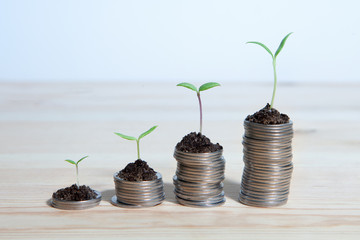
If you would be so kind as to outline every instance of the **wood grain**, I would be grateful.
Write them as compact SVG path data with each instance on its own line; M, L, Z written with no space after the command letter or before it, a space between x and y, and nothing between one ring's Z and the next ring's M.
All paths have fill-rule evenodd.
M0 239L244 239L360 239L360 99L359 94L360 84L283 83L279 85L274 107L290 116L294 123L295 135L293 143L294 170L289 201L286 206L274 208L257 208L244 206L237 201L243 167L242 150L243 118L264 106L271 97L271 83L222 83L222 87L203 92L204 123L203 131L211 140L224 146L224 156L226 160L226 174L225 187L227 202L221 207L206 209L191 208L178 205L174 200L172 180L176 167L176 162L172 156L175 144L186 134L199 128L197 97L190 91L175 86L177 82L150 83L138 82L104 82L11 83L0 83ZM156 124L160 125L158 129L141 141L142 158L163 175L167 199L162 205L153 208L139 209L126 209L113 207L109 201L114 192L112 174L136 159L136 144L117 137L113 132L118 131L132 135L136 135ZM47 203L53 191L71 184L75 181L75 170L64 159L77 159L88 154L89 158L80 164L80 181L103 193L103 200L97 208L80 211L63 211L49 207Z

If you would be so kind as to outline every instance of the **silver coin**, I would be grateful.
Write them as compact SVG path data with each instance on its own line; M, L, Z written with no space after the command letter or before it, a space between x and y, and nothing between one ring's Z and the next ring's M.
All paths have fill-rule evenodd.
M266 158L277 158L281 157L283 158L287 158L292 156L292 152L291 150L277 151L258 151L250 148L245 147L243 150L244 154L245 154L249 157L253 157Z
M277 137L285 138L290 136L293 135L293 131L291 130L272 130L268 131L264 130L253 130L248 127L245 127L245 136L252 138L252 137L249 136L253 136L268 137L269 135Z
M223 191L219 193L211 195L207 195L193 194L192 195L186 194L181 193L175 190L174 192L176 196L181 198L185 200L192 201L200 201L213 202L217 202L221 201L224 197L224 193Z
M187 182L180 179L175 175L173 178L173 180L174 184L178 184L184 186L190 187L207 188L211 188L220 186L221 182L214 183L202 182Z
M291 177L290 179L274 179L268 180L270 179L249 178L248 176L246 176L242 178L242 182L245 184L251 184L258 187L263 187L261 186L268 187L275 187L286 186L290 184Z
M250 134L267 135L277 135L282 134L284 135L293 134L293 130L291 129L254 129L250 126L244 126L245 131L244 135L247 136Z
M286 179L291 177L292 173L292 169L285 170L281 171L273 170L268 170L270 171L256 169L250 168L246 168L245 166L243 173L250 177L251 176L255 178L263 179L265 180L280 179Z
M289 191L285 192L280 192L276 191L270 192L263 193L265 192L260 192L252 190L248 190L242 187L241 192L242 193L245 195L251 196L259 198L264 198L268 199L270 197L271 199L271 197L279 199L280 198L284 198L288 197L289 193Z
M270 186L265 187L261 186L257 186L243 183L242 185L241 183L241 192L242 190L246 191L250 191L260 193L264 195L271 193L272 194L280 194L278 195L284 194L289 192L289 186L274 186L270 187Z
M266 125L252 122L245 120L244 122L244 126L250 126L254 129L258 128L271 129L277 129L288 128L292 129L293 123L290 119L289 123L282 124Z
M176 197L177 200L181 205L193 207L202 207L200 208L207 207L215 207L223 205L225 203L226 199L224 197L221 201L217 202L206 202L202 201L198 202L194 201L188 201L178 197Z
M163 192L163 188L158 188L160 189L154 189L153 191L149 192L131 192L121 191L117 191L118 194L122 196L133 197L148 197L153 196L162 195L164 191Z
M241 197L248 200L261 202L262 201L283 201L287 199L288 195L289 194L283 195L261 195L263 196L254 195L250 194L252 193L241 191L240 194Z
M266 201L268 200L262 201L257 201L249 199L240 195L239 200L242 204L255 207L275 207L285 205L287 202L287 198L286 200L276 201Z
M259 168L249 167L245 167L244 169L249 172L253 174L259 175L263 175L268 176L266 175L274 176L278 176L291 175L293 168L282 169L276 168L271 169Z
M249 151L249 150L253 151L262 152L269 154L269 153L272 154L288 152L291 152L292 150L291 145L279 147L271 146L256 146L248 144L245 144L244 148Z
M145 186L139 185L131 185L133 186L126 185L119 183L115 182L115 187L118 189L123 189L125 191L143 191L141 192L152 191L154 189L160 188L163 187L163 183L162 182L154 184L154 185Z
M199 173L208 172L220 171L225 169L225 161L221 161L220 163L203 166L204 165L189 165L178 163L177 166L178 169L188 171L195 172Z
M140 205L148 203L152 203L161 201L164 197L165 196L163 193L162 195L150 198L128 198L121 195L121 196L116 195L119 202L127 204Z
M293 134L289 134L284 136L283 135L279 136L268 136L253 134L248 134L244 137L255 139L253 140L264 141L273 141L273 140L286 142L291 140L293 138Z
M264 141L254 139L243 136L243 143L244 143L252 145L258 145L262 146L265 145L274 146L291 145L292 141L291 139L287 141L272 140Z
M205 179L209 178L212 179L216 178L220 178L224 176L224 172L223 170L219 171L215 171L215 172L197 174L189 171L186 171L182 169L177 169L176 174L178 176L180 175L186 177L190 179Z
M205 196L209 197L212 196L216 196L222 193L223 192L223 188L214 189L210 190L190 190L177 187L176 186L174 191L178 193L190 196L197 196L197 195L206 197Z
M292 154L291 156L283 157L275 157L277 156L272 157L260 156L262 157L256 156L252 156L248 154L245 154L243 158L243 159L246 165L247 163L260 164L277 164L286 165L291 163L292 161Z
M127 181L119 177L118 176L119 172L115 173L113 177L114 177L114 181L126 185L124 184L131 186L145 186L154 185L156 183L162 182L162 177L160 173L156 173L157 178L155 180L145 181Z
M130 204L122 203L118 201L116 195L115 195L111 198L111 202L114 206L126 208L143 208L156 206L162 203L165 198L160 201L156 202L150 202L143 203L139 205L134 204Z

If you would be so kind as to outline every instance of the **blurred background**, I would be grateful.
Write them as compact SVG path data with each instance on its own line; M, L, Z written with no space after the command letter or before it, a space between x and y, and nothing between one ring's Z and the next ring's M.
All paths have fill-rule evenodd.
M283 37L290 32L294 32L278 58L278 74L280 81L334 82L359 81L360 52L359 13L360 5L358 1L308 0L297 1L273 0L244 1L232 0L191 0L173 1L165 0L99 1L81 0L77 1L21 0L0 0L0 81L175 81L267 81L272 82L271 56L258 46L244 44L248 41L259 41L265 43L271 50L275 51Z

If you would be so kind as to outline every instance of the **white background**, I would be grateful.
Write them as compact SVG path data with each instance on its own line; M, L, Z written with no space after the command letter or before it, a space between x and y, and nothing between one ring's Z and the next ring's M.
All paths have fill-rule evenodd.
M288 32L293 32L278 59L278 73L279 81L319 81L327 82L358 81L360 77L359 69L360 65L360 1L317 1L313 0L289 1L232 1L228 0L210 1L190 0L172 1L168 0L88 1L38 1L0 0L0 81L78 81L113 80L137 81L152 80L169 81L272 81L271 56L258 46L244 43L248 41L261 41L274 51L282 39Z

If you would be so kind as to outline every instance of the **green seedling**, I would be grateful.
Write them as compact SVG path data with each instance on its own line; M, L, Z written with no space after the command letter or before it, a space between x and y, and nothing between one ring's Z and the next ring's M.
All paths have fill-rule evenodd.
M221 86L219 83L213 82L206 83L200 86L198 90L194 85L189 83L184 82L182 83L177 84L177 86L181 86L192 90L196 92L197 94L198 99L199 103L200 115L200 133L202 133L202 104L200 94L201 91L204 91L217 86Z
M276 64L276 59L278 55L284 46L287 39L292 33L287 34L282 40L278 48L275 53L274 55L267 46L259 42L251 41L246 43L250 43L259 45L262 47L271 55L272 59L273 68L274 74L274 84L272 98L271 102L270 109L273 108L274 101L276 90L277 83Z
M86 156L82 158L76 162L72 160L68 160L70 159L64 160L70 163L71 164L75 165L76 167L76 178L77 180L76 184L79 189L80 184L79 186L79 179L78 168L78 164L83 160L89 156Z
M141 134L140 134L138 138L130 136L125 135L120 133L116 133L115 131L115 134L127 140L133 140L137 142L137 153L138 159L142 159L140 157L140 149L139 145L140 139L141 139L152 132L153 131L158 127L156 126L154 126L145 132Z

